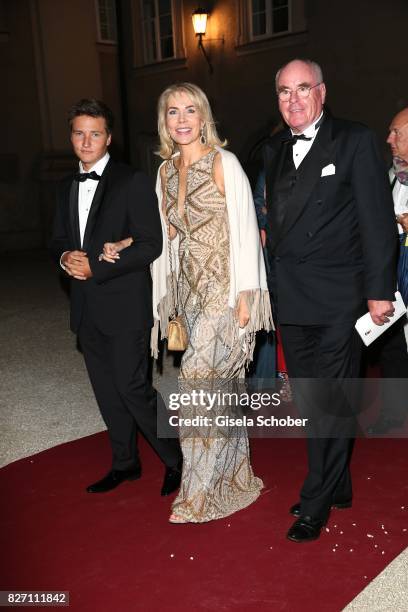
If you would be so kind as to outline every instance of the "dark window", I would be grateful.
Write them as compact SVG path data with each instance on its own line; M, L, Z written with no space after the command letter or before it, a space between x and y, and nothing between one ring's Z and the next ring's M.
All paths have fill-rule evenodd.
M251 0L251 38L255 39L263 37L268 37L279 33L290 31L290 6L291 0Z
M157 62L174 57L173 22L173 13L172 0L141 0L141 4L143 24L143 35L144 57L145 63Z
M115 0L97 0L97 16L99 40L100 42L115 43L117 42L117 34L116 17Z

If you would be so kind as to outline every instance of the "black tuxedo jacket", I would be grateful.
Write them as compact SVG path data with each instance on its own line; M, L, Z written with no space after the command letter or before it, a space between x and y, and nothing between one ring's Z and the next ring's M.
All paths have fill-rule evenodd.
M279 177L283 165L285 145L281 142L290 136L290 129L284 130L270 139L265 148L266 193L268 214L267 241L271 267L270 284L279 322L284 324L321 325L355 321L367 308L366 299L393 300L396 287L395 264L397 237L393 205L388 178L374 134L363 125L333 118L326 114L311 148L298 169L296 181L286 201L283 220L278 214L276 203L279 190ZM322 170L331 164L335 172L322 177Z
M140 172L136 172L126 165L114 162L110 159L101 177L89 212L82 250L87 253L93 276L85 281L71 279L71 329L77 333L85 310L99 329L107 335L139 329L146 329L152 326L152 295L150 265L160 254L162 249L162 234L156 194L149 178ZM78 184L71 175L62 181L57 190L57 205L51 249L58 263L64 251L81 249L78 216ZM97 260L105 242L117 241L130 236L135 242L120 253L120 259L113 264Z

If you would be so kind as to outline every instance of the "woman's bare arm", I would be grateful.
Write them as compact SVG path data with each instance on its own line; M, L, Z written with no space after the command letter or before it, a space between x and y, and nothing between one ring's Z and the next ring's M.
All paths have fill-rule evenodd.
M224 176L222 162L220 153L217 153L214 159L213 172L213 177L218 190L219 190L222 195L225 195L225 189Z

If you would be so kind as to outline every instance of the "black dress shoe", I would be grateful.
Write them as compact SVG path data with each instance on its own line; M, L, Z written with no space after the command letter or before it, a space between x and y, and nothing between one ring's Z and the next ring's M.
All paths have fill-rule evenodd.
M88 493L102 493L107 492L115 488L123 482L127 480L130 481L139 479L141 476L141 468L140 466L131 470L113 470L108 473L105 477L98 481L90 485L86 489Z
M353 501L349 500L348 501L332 503L331 508L332 509L342 509L351 508L352 506L352 502ZM300 517L301 513L300 510L301 506L300 502L298 502L291 507L289 511L292 515L296 517Z
M321 529L325 525L325 520L314 519L309 516L302 516L295 521L287 534L287 539L297 543L302 543L318 539L320 535Z
M177 466L173 468L167 467L166 469L162 487L161 492L161 496L166 496L172 493L179 488L181 480L182 473L181 469L183 464L180 462Z

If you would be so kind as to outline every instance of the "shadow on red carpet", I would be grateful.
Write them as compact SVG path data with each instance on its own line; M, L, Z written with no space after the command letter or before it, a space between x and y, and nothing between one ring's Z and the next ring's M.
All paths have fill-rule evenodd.
M151 449L142 441L143 476L139 481L125 483L106 495L89 495L84 487L108 471L109 446L106 432L59 446L0 469L2 566L0 590L65 590L70 592L70 608L75 611L127 612L142 610L188 611L207 610L339 611L361 591L408 543L407 440L357 440L353 462L355 500L352 509L332 512L328 526L318 541L301 545L286 541L285 534L292 522L287 510L297 499L297 493L303 479L306 459L303 440L253 440L254 472L264 480L265 489L259 500L250 507L225 519L200 525L173 525L168 523L171 498L160 498L163 467Z

